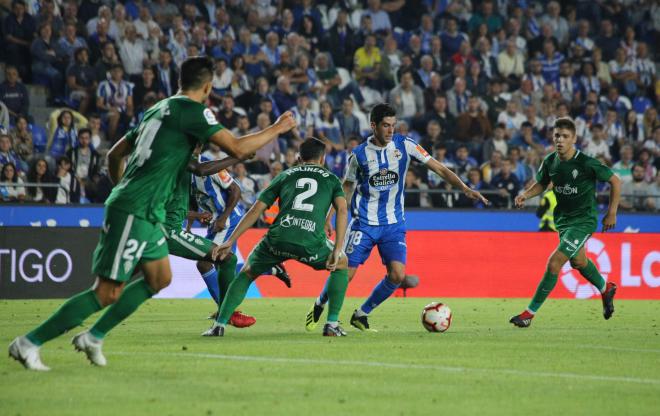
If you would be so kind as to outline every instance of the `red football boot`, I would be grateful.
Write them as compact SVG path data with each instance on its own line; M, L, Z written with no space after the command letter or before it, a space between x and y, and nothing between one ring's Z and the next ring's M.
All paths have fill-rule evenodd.
M245 314L240 311L236 310L231 316L229 320L228 324L233 326L237 328L244 328L252 326L256 323L256 319L253 317Z

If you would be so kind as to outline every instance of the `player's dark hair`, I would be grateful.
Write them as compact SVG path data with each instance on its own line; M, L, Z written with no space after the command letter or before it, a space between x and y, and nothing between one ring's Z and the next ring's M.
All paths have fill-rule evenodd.
M317 160L321 158L325 154L326 144L320 139L313 137L309 137L301 144L299 150L300 158L303 162Z
M378 124L386 117L392 117L396 116L396 112L394 108L390 104L386 103L382 103L375 105L372 109L370 113L370 121L373 123Z
M210 58L203 56L195 56L187 59L182 63L179 78L179 85L182 91L188 91L200 89L205 83L213 79L214 66L213 62Z
M574 121L569 117L560 117L555 120L554 127L556 129L565 129L570 130L575 136L576 132L576 127Z

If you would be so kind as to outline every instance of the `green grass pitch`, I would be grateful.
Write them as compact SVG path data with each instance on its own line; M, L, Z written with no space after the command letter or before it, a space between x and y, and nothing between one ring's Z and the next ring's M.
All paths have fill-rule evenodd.
M452 326L446 334L428 334L420 324L419 313L431 299L392 298L372 314L371 323L379 333L362 333L345 324L350 336L333 340L304 330L304 321L311 299L263 299L246 301L241 309L258 317L257 325L248 329L229 328L224 338L202 338L199 334L210 325L203 319L213 308L210 300L151 300L107 338L104 349L109 362L107 368L94 368L69 344L73 332L45 345L41 359L54 370L48 373L28 372L10 358L0 359L0 415L267 415L427 415L431 414L470 415L660 415L660 302L618 301L615 315L609 322L602 319L600 301L549 300L529 329L512 328L507 319L526 305L524 299L443 299L454 311ZM61 301L0 301L0 340L3 346L48 316ZM361 299L346 299L342 317L345 323Z

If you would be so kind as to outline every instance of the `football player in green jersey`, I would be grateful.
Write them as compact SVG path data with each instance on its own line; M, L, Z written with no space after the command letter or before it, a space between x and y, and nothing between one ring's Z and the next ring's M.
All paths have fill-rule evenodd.
M337 323L348 282L347 259L342 250L347 226L347 204L340 180L324 167L326 143L316 138L309 138L300 145L300 158L302 163L279 174L261 194L227 241L218 247L216 254L221 258L229 254L237 239L256 222L263 212L279 198L280 211L267 233L250 254L243 269L231 284L220 309L218 318L204 336L223 336L226 325L232 313L243 300L251 283L265 270L269 270L273 265L292 258L317 270L326 269L331 271L328 283L329 305L328 320L323 330L323 336L346 336L345 332ZM336 210L336 239L334 243L326 238L324 228L326 216L332 205Z
M559 234L559 245L549 258L545 273L528 308L522 313L511 318L509 322L519 327L528 327L536 313L553 289L563 266L567 261L601 292L604 318L609 319L614 311L613 300L617 287L614 283L605 281L592 261L586 257L585 244L588 238L597 230L598 220L596 205L596 181L610 182L609 208L602 221L603 232L613 229L616 223L616 215L619 203L621 182L611 169L575 148L576 138L576 126L571 118L558 118L554 123L553 139L556 150L545 157L536 175L536 180L530 187L515 198L515 205L520 208L524 206L525 201L544 192L551 182L558 202L554 211L555 224Z
M214 69L212 60L206 57L190 57L181 66L178 93L156 104L146 111L140 124L118 141L108 153L110 178L116 185L107 201L101 236L94 253L92 273L97 277L91 288L68 299L52 316L26 335L17 337L9 346L9 355L31 370L46 371L50 369L42 363L39 352L42 344L79 325L92 314L111 305L89 331L76 335L72 342L77 350L85 352L88 359L95 365L104 366L107 362L102 353L102 344L104 336L156 293L169 285L172 275L168 258L168 248L162 225L165 220L165 205L171 196L179 173L185 169L196 144L203 144L210 140L231 156L242 159L296 126L291 112L283 113L275 123L264 130L238 139L220 125L211 111L204 105L211 91ZM126 285L138 265L144 276ZM124 170L124 157L129 160Z

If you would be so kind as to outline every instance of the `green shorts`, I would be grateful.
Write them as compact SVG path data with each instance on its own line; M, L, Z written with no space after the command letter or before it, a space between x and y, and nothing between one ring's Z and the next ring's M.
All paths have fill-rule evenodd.
M128 281L131 277L134 269L138 263L160 259L168 256L168 247L162 225L150 222L123 211L114 208L106 207L104 214L104 222L99 241L93 255L93 263L92 270L95 275L105 278L122 282Z
M594 231L590 227L570 227L560 230L559 231L559 235L560 241L558 249L570 259L577 255L580 250Z
M211 251L214 245L212 241L182 229L178 225L178 228L168 224L164 225L169 250L169 254L195 261L204 260L209 252Z
M312 247L295 245L290 243L272 241L265 237L257 244L248 257L246 264L248 264L254 275L260 275L269 270L274 266L286 260L293 259L309 266L317 270L325 269L326 261L331 254L334 248L334 244L331 240L327 240Z

